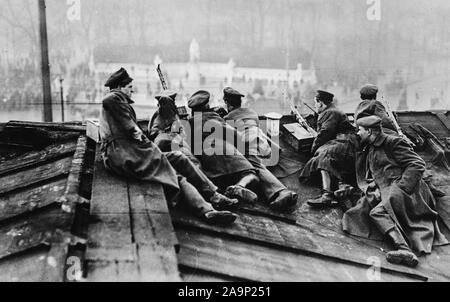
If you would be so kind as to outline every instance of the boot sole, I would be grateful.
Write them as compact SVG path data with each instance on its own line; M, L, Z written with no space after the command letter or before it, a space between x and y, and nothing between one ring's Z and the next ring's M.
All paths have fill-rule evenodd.
M355 188L347 188L339 190L338 190L334 192L334 195L336 199L341 200L347 198L351 196L356 192Z
M207 219L209 218L205 218L205 219L208 224L223 225L228 225L234 222L237 218L237 216L233 214L225 214L223 215L217 216Z
M255 204L257 202L258 198L257 194L245 188L238 188L233 190L233 192L228 192L227 190L224 195L229 198L236 198L241 202L246 202L251 204Z
M403 255L388 253L386 256L387 261L394 264L403 264L409 267L416 267L418 264L418 260L415 256L411 255L407 255L403 254Z
M222 211L226 210L230 211L234 211L238 209L239 202L235 202L237 203L223 205L219 204L212 204L212 205L215 210Z
M340 204L338 202L324 203L311 203L307 202L308 206L315 208L331 208L336 207Z
M273 210L282 211L287 210L293 207L297 204L297 198L291 198L289 201L284 204L279 205L281 204L273 203L269 204L269 208Z

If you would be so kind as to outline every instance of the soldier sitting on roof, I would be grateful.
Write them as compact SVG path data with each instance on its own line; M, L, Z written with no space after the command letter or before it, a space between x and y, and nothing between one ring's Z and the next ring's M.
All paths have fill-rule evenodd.
M425 162L417 155L406 141L397 136L385 134L381 127L381 119L376 116L368 116L357 120L363 150L357 153L356 160L356 174L358 186L365 193L356 206L345 213L342 222L343 230L353 235L368 237L374 234L373 224L382 235L392 239L395 250L387 253L386 257L389 262L406 265L412 267L418 265L418 260L412 250L418 253L430 253L433 245L437 246L448 244L447 240L440 231L437 222L436 202L427 185L422 179L425 168Z
M387 134L399 136L399 134L395 125L391 118L389 116L385 107L381 102L377 100L378 88L377 86L371 84L367 84L361 88L360 93L361 99L361 103L357 107L354 117L355 121L361 118L374 115L374 116L378 116L381 120L381 125L383 132ZM445 196L445 193L432 184L432 176L431 172L427 169L424 174L424 179L428 185L431 191L436 198L440 197Z
M133 90L132 80L125 69L121 68L109 78L105 85L111 89L110 93L103 99L103 107L100 122L100 135L102 142L102 154L105 167L117 175L140 180L157 182L163 185L167 196L173 207L178 191L182 194L181 200L196 214L210 223L230 224L236 219L236 215L228 211L220 211L237 203L236 199L230 199L217 192L217 188L182 152L161 152L159 148L147 138L137 122L135 111L131 105L133 102L131 98Z
M315 98L316 104L316 108L319 114L317 125L317 130L318 134L313 143L311 152L313 156L306 164L301 173L300 178L309 178L319 171L322 178L323 193L321 197L317 199L308 201L309 206L319 207L330 206L338 204L337 198L340 197L341 192L337 191L337 182L354 183L354 160L355 153L358 143L354 127L352 126L345 113L334 105L333 101L334 95L330 93L318 90Z
M250 203L254 203L258 200L258 196L249 189L255 186L259 183L259 179L253 166L235 147L232 143L228 142L225 137L227 132L235 133L235 129L227 125L225 121L215 112L209 107L210 93L206 91L200 90L192 95L189 100L188 105L193 111L193 116L189 119L190 127L192 133L191 140L191 146L193 154L199 159L203 170L209 178L221 188L225 190L225 195L230 198L237 198L241 201L246 201Z
M266 167L263 163L261 158L270 156L271 152L271 148L263 132L259 127L259 118L257 114L254 110L247 108L242 108L242 97L245 97L233 88L228 87L224 89L224 95L223 99L227 106L229 113L223 118L229 123L236 128L245 146L244 154L247 159L253 166L256 170L260 180L261 187L261 191L268 202L270 207L275 210L285 210L290 208L296 204L297 198L297 194L287 189Z

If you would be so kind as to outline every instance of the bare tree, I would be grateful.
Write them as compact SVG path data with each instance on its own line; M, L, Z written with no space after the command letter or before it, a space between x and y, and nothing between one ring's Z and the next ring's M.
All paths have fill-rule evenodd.
M256 8L258 13L259 19L259 41L258 43L259 47L263 47L264 42L264 38L265 24L267 14L272 6L273 2L274 1L268 0L256 0L255 5L256 3Z
M15 29L19 29L29 40L32 52L36 52L39 47L39 41L36 22L36 14L33 14L31 10L34 6L37 12L37 2L32 0L16 0L12 1L8 0L4 0L6 4L0 12L0 20L2 20L8 24ZM25 13L26 15L22 15Z

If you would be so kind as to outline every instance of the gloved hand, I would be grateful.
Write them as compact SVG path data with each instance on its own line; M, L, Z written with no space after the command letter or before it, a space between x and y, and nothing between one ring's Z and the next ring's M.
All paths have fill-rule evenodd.
M135 127L132 133L132 136L134 140L141 142L145 141L146 137L145 135L140 128L136 127Z

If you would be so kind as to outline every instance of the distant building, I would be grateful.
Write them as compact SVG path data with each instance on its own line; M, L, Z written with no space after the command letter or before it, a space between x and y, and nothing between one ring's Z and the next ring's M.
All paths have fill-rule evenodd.
M186 96L191 94L200 89L204 89L211 92L213 105L221 102L223 88L231 85L246 95L252 95L255 90L255 86L262 86L256 90L261 90L269 95L276 96L280 96L279 91L285 88L287 78L289 81L289 89L301 89L302 85L315 85L317 81L314 63L309 70L304 70L301 64L297 64L297 68L288 70L284 69L276 69L252 67L245 67L237 66L232 57L228 62L200 62L200 47L195 38L191 43L189 49L189 62L168 63L168 62L161 64L162 70L167 76L166 82L174 87L170 87L178 90L182 87L180 92L181 98L180 102L184 103ZM159 87L159 79L156 70L157 63L162 63L162 60L157 56L154 61L155 65L135 64L107 63L96 63L96 72L100 74L109 74L115 70L123 67L130 71L134 80L135 86L143 88L135 96L136 103L149 104L156 104L155 100L148 100L148 96L146 86Z

